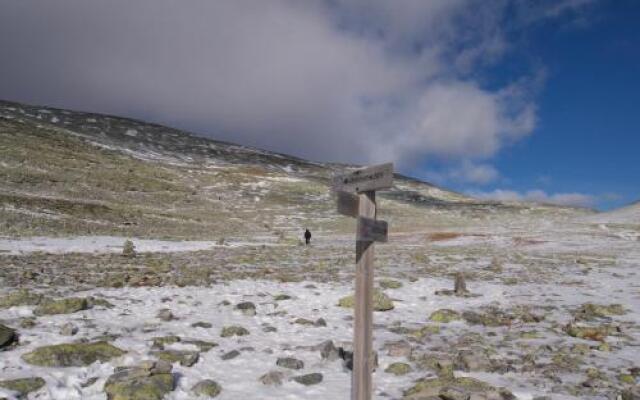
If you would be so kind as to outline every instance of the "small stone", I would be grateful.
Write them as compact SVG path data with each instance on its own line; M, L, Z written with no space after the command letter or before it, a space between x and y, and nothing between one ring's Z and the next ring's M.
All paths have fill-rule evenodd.
M322 318L319 318L312 324L316 327L326 327L327 325L326 321Z
M242 336L249 335L250 333L247 329L241 326L237 326L233 325L234 326L229 326L223 327L222 332L221 330L220 336L223 337Z
M333 361L339 359L339 350L335 346L332 340L327 340L320 345L320 349L321 357L324 360Z
M36 391L45 386L46 382L42 378L38 377L33 377L29 378L25 378L10 380L0 381L0 387L13 391L17 392L19 395L19 397L26 397L30 393Z
M226 353L221 356L221 359L227 361L225 360L230 360L237 357L241 354L238 350L233 350L231 351Z
M269 386L281 386L284 378L284 374L280 371L270 371L260 377L259 380L262 384Z
M89 305L86 298L68 298L64 299L47 301L41 304L34 310L34 314L39 316L46 315L69 314L88 309Z
M293 376L292 380L303 385L308 386L317 384L321 383L323 379L323 375L320 373L312 373L308 374L299 376Z
M191 324L191 327L198 328L203 328L207 329L212 327L212 324L207 322L200 322L202 321Z
M441 309L434 312L430 315L429 319L435 322L444 323L448 323L452 321L459 320L461 319L460 314L454 310L446 309Z
M166 350L162 351L157 351L150 353L157 357L161 360L171 363L179 362L183 366L190 367L197 363L199 359L199 353L194 351L174 350Z
M277 332L277 328L272 326L266 326L262 328L262 330L263 332L268 333Z
M167 309L160 309L157 314L157 318L158 318L163 321L168 322L173 320L176 319L171 310Z
M412 370L410 365L406 363L398 362L389 365L385 370L385 372L393 374L397 376L399 376L404 375L408 373Z
M281 357L283 358L278 358L276 364L281 367L291 369L300 369L304 368L304 361L289 357Z
M219 395L222 389L220 385L216 382L210 379L207 379L199 382L190 389L195 395L200 396L206 397L213 398Z
M16 331L4 325L0 324L0 349L7 347L17 342L18 338Z
M72 336L78 333L78 327L73 324L69 322L70 323L66 323L61 327L60 332L60 334L66 336Z
M286 294L279 294L275 296L274 295L274 300L277 301L282 301L291 299L292 297Z
M238 304L237 304L235 308L241 311L244 315L251 316L255 316L256 314L256 307L254 303L250 302L243 302Z

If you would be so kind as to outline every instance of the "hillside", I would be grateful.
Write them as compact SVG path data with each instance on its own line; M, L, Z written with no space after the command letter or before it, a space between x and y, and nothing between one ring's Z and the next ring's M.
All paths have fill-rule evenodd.
M590 216L584 217L582 220L586 222L604 224L627 225L640 225L640 202L636 202L624 207Z
M329 185L330 179L334 174L351 166L311 162L290 156L202 138L182 131L130 119L4 102L0 103L0 235L13 236L33 235L104 234L164 238L202 238L213 239L251 235L284 237L305 227L324 232L351 232L350 220L337 216ZM533 213L573 214L578 211L550 206L538 206L478 201L414 179L397 175L394 189L380 194L381 217L390 220L395 232L460 225L488 218L510 217Z

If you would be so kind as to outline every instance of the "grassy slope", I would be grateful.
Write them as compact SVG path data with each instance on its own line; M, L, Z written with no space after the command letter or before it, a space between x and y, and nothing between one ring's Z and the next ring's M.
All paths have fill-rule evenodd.
M336 215L329 187L330 177L345 166L314 163L287 156L200 138L162 126L121 118L28 106L0 101L0 235L18 236L29 235L107 234L173 238L215 238L264 235L287 240L305 226L320 231L343 233L353 232L353 221ZM381 217L390 220L394 232L464 226L475 221L536 213L573 214L576 210L479 202L416 180L398 177L395 189L380 194Z

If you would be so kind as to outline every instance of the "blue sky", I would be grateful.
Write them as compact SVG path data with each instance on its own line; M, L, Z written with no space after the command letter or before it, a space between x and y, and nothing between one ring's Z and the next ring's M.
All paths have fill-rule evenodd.
M488 85L513 78L532 68L540 68L545 80L536 96L537 123L530 135L506 147L491 160L500 176L486 184L480 185L469 182L448 182L457 190L476 194L483 193L508 198L517 194L525 198L530 191L543 191L550 196L559 193L571 193L589 196L586 205L604 209L620 206L640 199L640 41L640 2L619 0L600 2L577 24L568 23L572 18L542 22L518 34L513 40L519 47L498 64L484 71ZM435 167L427 162L426 169ZM448 180L436 177L442 183ZM443 166L436 163L435 168Z
M483 198L541 201L606 209L639 200L637 150L640 143L640 26L640 2L633 0L259 0L135 0L58 0L54 2L0 0L1 99L138 118L179 128L204 136L286 153L314 160L371 164L393 161L400 172Z

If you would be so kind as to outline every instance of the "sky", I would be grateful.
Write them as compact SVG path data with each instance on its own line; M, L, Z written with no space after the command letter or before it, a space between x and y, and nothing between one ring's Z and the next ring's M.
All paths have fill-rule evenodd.
M370 164L393 161L398 171L469 195L500 200L526 200L609 209L640 199L640 167L636 153L640 146L640 32L640 2L633 0L203 0L56 0L0 0L0 99L132 117L188 130L200 135L286 153L314 160Z

